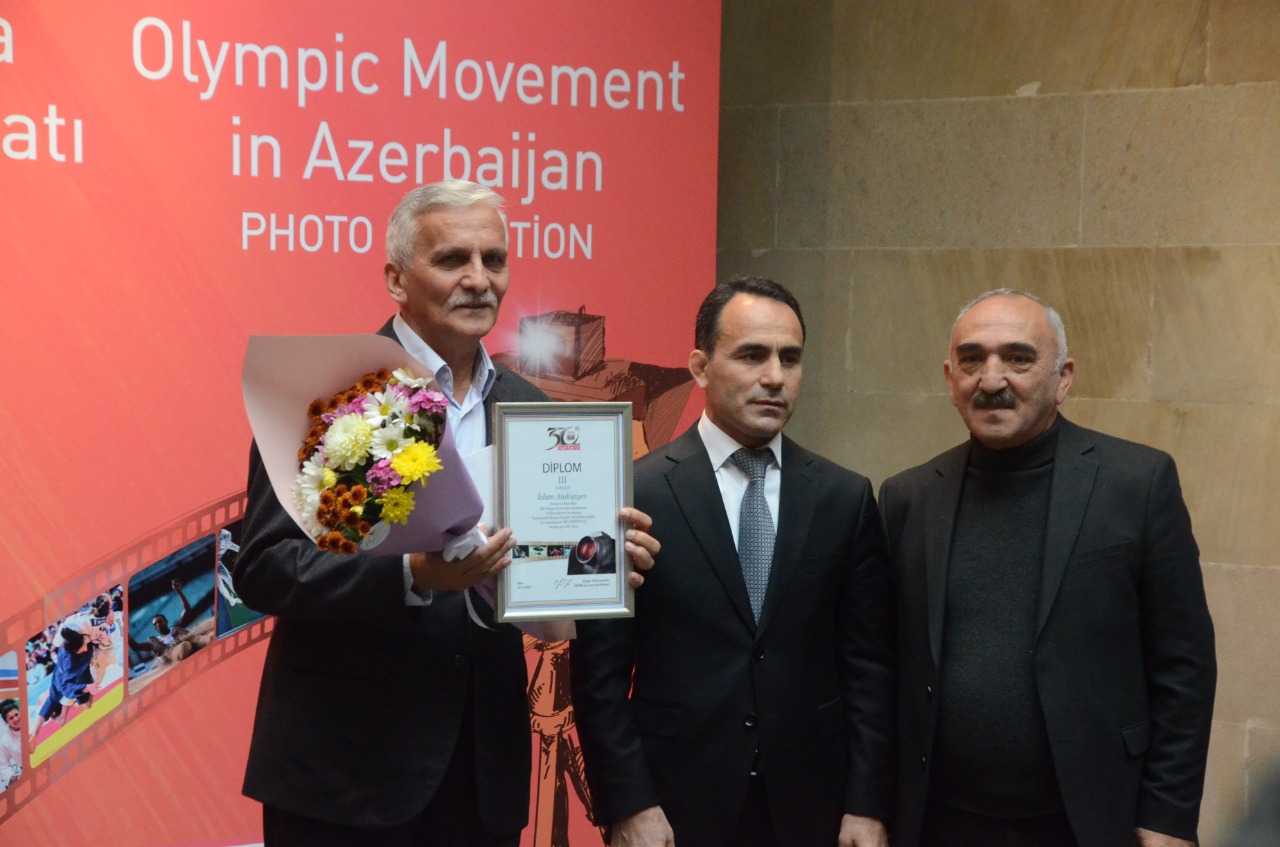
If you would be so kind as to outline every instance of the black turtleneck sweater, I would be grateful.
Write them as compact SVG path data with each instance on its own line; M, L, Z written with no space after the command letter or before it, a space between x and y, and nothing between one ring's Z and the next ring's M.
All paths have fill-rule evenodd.
M1018 817L1059 812L1062 807L1034 673L1037 616L1050 487L1058 429L1056 425L1020 447L994 452L973 440L952 538L947 579L943 647L940 671L940 708L933 769L934 791L944 804L991 816Z

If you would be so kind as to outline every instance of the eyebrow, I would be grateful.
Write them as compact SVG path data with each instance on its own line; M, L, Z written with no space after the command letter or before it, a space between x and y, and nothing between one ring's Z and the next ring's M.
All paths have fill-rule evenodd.
M736 355L751 353L769 352L773 349L770 345L753 342L745 342L732 349L729 353ZM804 349L802 345L789 345L778 348L779 355L798 355L802 354Z
M1003 353L1025 353L1034 356L1038 356L1039 352L1035 346L1026 342L1010 342L1000 345L997 349ZM960 343L956 347L956 354L978 353L986 349L981 345L974 342Z

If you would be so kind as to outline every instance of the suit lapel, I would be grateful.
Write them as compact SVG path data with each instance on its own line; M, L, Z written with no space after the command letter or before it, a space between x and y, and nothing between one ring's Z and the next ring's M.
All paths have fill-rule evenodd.
M755 630L755 623L731 530L709 458L695 425L668 447L666 458L674 464L666 471L667 482L693 536L726 592L738 614L751 629Z
M782 444L782 471L778 525L768 586L758 628L757 638L763 634L778 606L803 552L816 506L819 477L812 465L812 455L784 436Z
M938 476L925 491L925 545L926 579L930 644L935 666L940 665L944 618L946 588L951 542L969 449L967 442L939 456L933 465Z
M1037 624L1037 637L1044 627L1058 592L1088 504L1098 466L1086 456L1093 448L1086 432L1062 418L1052 474Z

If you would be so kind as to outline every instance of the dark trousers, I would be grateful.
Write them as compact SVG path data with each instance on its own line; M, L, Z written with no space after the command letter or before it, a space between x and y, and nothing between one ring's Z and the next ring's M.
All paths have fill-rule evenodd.
M732 835L726 843L735 847L779 847L770 812L763 775L752 775L743 808Z
M1012 818L991 817L949 807L939 803L930 802L925 817L920 847L1078 847L1065 813Z
M356 827L322 821L292 813L276 807L263 805L264 847L518 847L521 832L494 834L483 827L478 803L473 730L469 716L469 706L448 767L431 801L423 811L404 824L386 827Z

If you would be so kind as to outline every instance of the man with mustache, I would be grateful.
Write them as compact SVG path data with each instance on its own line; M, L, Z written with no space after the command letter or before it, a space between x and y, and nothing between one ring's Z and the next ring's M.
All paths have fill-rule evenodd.
M746 276L714 288L699 310L689 368L705 395L705 414L684 435L636 462L635 501L662 530L661 560L636 598L635 619L579 622L579 638L570 646L574 705L597 822L611 826L611 847L884 847L892 793L893 652L892 587L878 514L868 479L807 451L782 434L800 390L805 334L799 304L785 288L770 280Z
M528 815L531 743L522 634L510 625L494 623L488 605L474 601L484 626L469 621L465 592L507 567L514 540L509 529L498 530L484 545L460 561L446 562L434 550L402 556L323 554L280 507L255 447L251 454L245 537L234 566L235 589L248 606L277 616L264 671L243 791L262 802L266 847L515 847ZM495 401L546 401L545 394L489 357L481 341L494 326L509 282L507 231L500 195L475 183L452 181L418 186L401 199L388 222L385 284L399 311L379 330L428 367L449 402L446 421L463 456L490 443L490 408ZM659 545L646 533L651 521L639 510L627 509L626 549L637 569L648 569ZM630 574L633 586L644 581L638 572Z
M1205 599L1197 549L1172 458L1162 452L1075 426L1058 413L1075 376L1060 316L1032 295L1004 288L984 294L963 308L954 325L944 372L951 399L972 435L969 441L885 482L879 497L899 582L899 790L894 843L900 847L1190 847L1195 843L1216 679L1213 630Z

